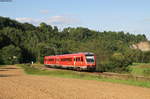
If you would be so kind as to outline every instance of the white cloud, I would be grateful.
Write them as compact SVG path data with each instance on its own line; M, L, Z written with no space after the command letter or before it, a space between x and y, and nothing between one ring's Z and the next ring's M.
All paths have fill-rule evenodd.
M75 24L79 23L79 20L74 18L70 16L52 16L52 17L44 19L40 19L30 18L25 17L23 18L16 18L17 21L24 23L26 22L31 23L35 25L38 25L42 22L44 22L48 24L55 25L66 25Z
M73 24L77 22L77 19L71 17L65 16L54 16L49 18L48 17L47 22L50 24Z

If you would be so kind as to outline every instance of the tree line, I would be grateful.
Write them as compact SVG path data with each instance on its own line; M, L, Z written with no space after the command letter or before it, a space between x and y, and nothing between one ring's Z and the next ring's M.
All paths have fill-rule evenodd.
M133 44L143 41L148 41L145 35L140 35L142 34L136 35L132 34L121 31L120 32L106 31L101 32L82 27L73 28L71 27L65 28L61 31L59 31L57 26L55 26L49 25L45 23L41 23L39 26L35 26L31 24L27 23L20 23L16 21L9 18L4 17L0 17L0 64L7 64L26 63L30 63L31 61L44 63L43 62L43 57L49 55L55 55L71 53L82 52L92 52L96 54L97 60L97 71L112 71L116 72L123 71L127 70L128 65L132 64L134 62L150 62L150 52L143 52L139 50L132 49L129 47Z

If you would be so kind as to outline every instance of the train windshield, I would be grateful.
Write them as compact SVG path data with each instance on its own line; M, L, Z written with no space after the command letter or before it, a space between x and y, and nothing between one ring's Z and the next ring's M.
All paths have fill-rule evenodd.
M92 62L92 64L95 60L94 61L94 56L90 56L86 55L86 61L88 62Z

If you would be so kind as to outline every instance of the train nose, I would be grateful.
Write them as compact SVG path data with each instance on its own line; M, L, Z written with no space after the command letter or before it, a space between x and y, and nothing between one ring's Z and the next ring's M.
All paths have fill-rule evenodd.
M92 65L87 65L87 67L95 67L95 65L91 64Z
M95 65L87 65L87 70L93 71L97 68L96 67Z
M88 64L86 65L90 67L92 66L94 66L96 65L92 63L90 63Z

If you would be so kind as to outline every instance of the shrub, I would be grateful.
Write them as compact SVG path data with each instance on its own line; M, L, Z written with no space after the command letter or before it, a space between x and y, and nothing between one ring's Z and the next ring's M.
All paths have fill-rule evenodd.
M97 64L97 66L96 70L102 72L121 72L125 71L126 72L130 70L126 67L129 67L127 66L133 63L121 53L114 53L110 58L109 60L101 62L102 63Z
M131 64L133 63L127 58L129 57L125 57L122 53L114 53L111 58L111 64L112 64L114 68L112 68L112 71L117 72L128 71L127 67Z

